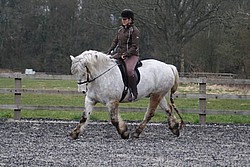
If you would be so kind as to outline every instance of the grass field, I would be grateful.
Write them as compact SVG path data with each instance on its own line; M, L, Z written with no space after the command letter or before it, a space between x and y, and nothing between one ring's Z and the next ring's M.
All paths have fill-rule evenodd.
M54 95L34 94L22 94L22 103L23 105L66 106L83 106L84 98L82 94L76 95L60 95L52 94ZM22 88L31 89L43 89L76 90L77 86L75 81L47 80L36 80L26 79L22 81ZM41 110L43 111L35 110L36 111L28 110L22 110L22 118L44 118L55 119L78 120L82 113L79 111L51 111ZM250 110L250 100L207 99L207 109L230 110ZM250 116L212 115L207 115L206 122L213 123L233 123L250 124ZM219 92L231 94L249 94L248 90L243 88L239 89L239 88L216 86L210 85L212 86L208 86L208 93L217 93ZM198 99L185 99L179 98L174 100L176 104L179 109L198 109ZM130 121L137 121L143 119L144 113L136 112L129 113L121 111L123 119ZM198 93L198 85L194 84L190 85L180 85L178 91L182 93ZM137 102L131 103L121 104L120 107L147 107L148 99L146 98ZM100 112L94 111L91 116L91 120L109 120L109 116L107 112ZM14 83L13 79L4 78L0 78L0 88L14 88ZM13 104L14 99L12 94L0 94L0 104ZM197 123L199 122L199 116L196 114L183 114L184 119L186 122ZM152 121L157 122L161 122L166 121L166 117L164 113L158 111ZM3 108L0 112L0 118L13 118L13 110L3 110ZM96 106L102 106L100 103Z

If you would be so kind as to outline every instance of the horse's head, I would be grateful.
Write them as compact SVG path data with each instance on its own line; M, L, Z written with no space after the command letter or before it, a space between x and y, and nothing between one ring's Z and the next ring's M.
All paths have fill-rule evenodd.
M87 80L87 70L85 66L84 59L83 59L80 57L74 57L71 55L70 57L72 61L71 69L71 73L76 76L77 81L78 85L78 90L79 92L83 92L85 93L87 89L86 86L86 84L81 84L82 82Z
M87 80L91 79L90 80L104 72L104 71L108 69L116 63L115 60L110 58L110 56L101 52L90 50L89 51L85 51L76 57L70 56L71 60L72 60L71 73L76 76L78 82L78 91L82 91L82 89L86 90L86 84L84 84L90 82ZM79 84L79 83L81 83L83 84Z

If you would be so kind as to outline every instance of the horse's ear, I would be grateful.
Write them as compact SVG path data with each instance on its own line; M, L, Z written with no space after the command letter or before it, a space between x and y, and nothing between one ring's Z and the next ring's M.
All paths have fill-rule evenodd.
M70 57L72 61L75 59L71 54Z

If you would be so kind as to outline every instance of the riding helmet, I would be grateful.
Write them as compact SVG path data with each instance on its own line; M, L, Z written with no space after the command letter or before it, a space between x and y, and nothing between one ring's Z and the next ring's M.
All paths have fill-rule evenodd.
M130 19L134 20L134 14L132 10L130 9L124 9L121 14L121 17L124 18L130 18L128 19L132 18Z

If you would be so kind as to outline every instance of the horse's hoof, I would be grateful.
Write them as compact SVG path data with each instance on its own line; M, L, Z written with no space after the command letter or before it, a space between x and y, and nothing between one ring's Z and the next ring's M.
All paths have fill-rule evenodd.
M73 131L68 135L73 139L76 140L78 137L79 133L77 133Z
M127 132L125 132L121 135L122 139L128 139L129 137L129 133Z
M178 138L180 136L180 132L178 128L177 130L172 131L174 135L176 135Z
M140 134L136 132L133 132L131 135L132 138L139 138L139 136Z
M169 127L169 128L173 134L177 136L178 138L180 135L180 131L181 127L178 123L176 124L172 127Z

